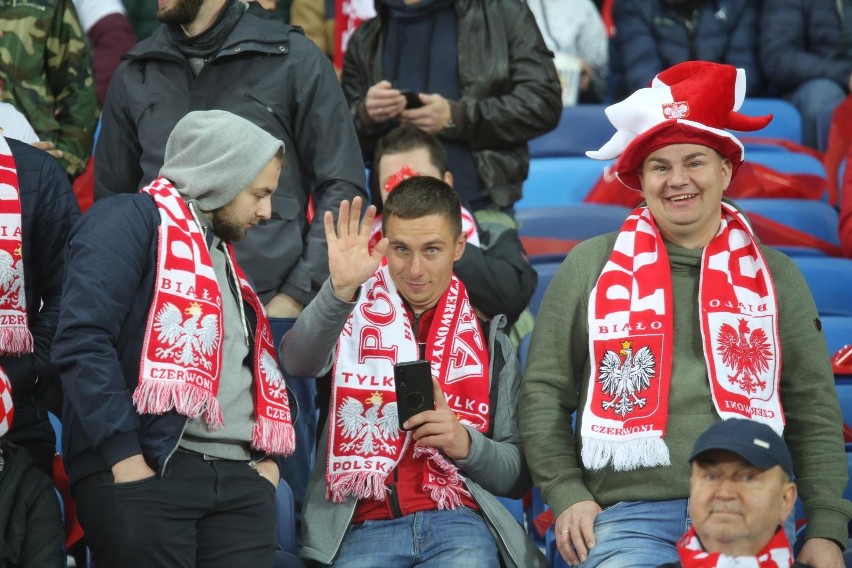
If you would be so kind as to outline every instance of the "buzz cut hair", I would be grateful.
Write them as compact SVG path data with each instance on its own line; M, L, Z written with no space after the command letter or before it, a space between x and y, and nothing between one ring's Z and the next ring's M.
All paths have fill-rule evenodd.
M392 216L406 220L417 219L431 215L440 215L445 217L449 222L454 234L454 238L458 238L462 234L461 204L458 196L452 187L443 181L429 176L414 176L403 181L389 194L385 202L382 216L383 232L386 232L387 220Z

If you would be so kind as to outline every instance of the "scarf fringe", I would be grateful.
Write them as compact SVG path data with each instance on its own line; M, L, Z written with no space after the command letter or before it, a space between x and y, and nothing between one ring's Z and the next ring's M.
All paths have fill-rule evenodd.
M290 422L277 421L264 417L260 417L255 420L252 436L252 447L259 450L278 455L289 456L295 451L295 430Z
M663 439L659 437L633 439L629 440L614 440L585 437L583 441L581 456L584 466L592 471L604 468L611 462L614 470L619 471L629 471L644 467L670 466L670 458L668 449Z
M327 476L328 493L332 501L336 503L341 503L351 496L355 496L359 499L367 499L382 500L386 497L387 489L384 483L387 476L385 473L360 471L337 474L332 474Z
M207 390L193 384L168 382L149 379L140 382L133 394L133 402L139 414L162 414L173 409L179 413L192 419L202 418L203 422L212 430L223 427L223 417L217 399Z
M424 456L444 475L438 479L443 483L432 483L425 481L423 486L425 490L429 491L431 499L435 501L439 510L448 509L455 509L461 505L461 496L470 497L470 493L464 488L464 479L458 472L458 468L447 460L437 449L430 447L415 446L413 453L415 459Z
M32 334L26 326L15 328L7 328L0 330L0 355L9 355L14 356L33 352L34 348L34 342Z

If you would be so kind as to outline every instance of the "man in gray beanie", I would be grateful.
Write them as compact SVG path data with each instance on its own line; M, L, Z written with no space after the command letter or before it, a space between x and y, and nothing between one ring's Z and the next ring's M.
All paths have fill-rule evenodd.
M230 242L242 239L251 227L271 217L270 197L278 185L284 154L283 143L247 120L222 110L187 113L170 135L160 176L139 192L96 203L72 229L68 247L65 289L52 353L65 393L63 450L79 516L96 563L103 566L271 566L276 544L275 492L279 479L278 457L291 454L295 445L285 385L277 365L270 327L259 299L234 259Z

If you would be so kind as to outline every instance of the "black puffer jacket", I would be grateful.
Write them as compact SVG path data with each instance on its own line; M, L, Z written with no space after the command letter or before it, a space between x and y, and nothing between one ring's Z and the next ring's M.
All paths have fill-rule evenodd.
M452 109L455 131L453 139L472 152L487 196L499 207L510 205L522 197L521 188L529 169L528 140L552 130L558 122L561 112L561 90L552 57L544 43L533 16L526 4L517 0L458 0L454 3L458 21L458 64L462 98ZM378 17L363 23L353 35L348 45L342 75L343 90L354 117L371 86L382 80L381 60L382 28L388 11L382 3L376 2ZM364 156L371 157L380 136L386 132L388 125L367 125L356 119L356 127Z
M836 2L829 0L764 0L761 16L760 37L760 60L768 80L784 90L792 90L808 80L820 78L831 79L847 90L852 72L852 59L842 56L840 48L843 44L842 23Z
M64 528L56 495L48 477L37 469L29 453L6 441L0 441L3 465L0 471L0 568L57 568L65 566L64 545Z
M165 24L133 48L113 75L103 110L95 170L95 197L102 198L118 193L133 193L156 178L162 165L168 136L177 122L190 111L215 109L226 110L249 120L285 143L286 165L279 179L278 190L272 195L272 218L235 245L239 262L251 278L264 304L280 291L307 305L328 275L325 235L322 221L325 210L336 213L340 202L360 195L367 200L364 171L348 109L330 62L300 30L256 15L250 10L244 14L219 49L195 76L186 58L169 39ZM316 205L316 221L309 226L305 215L312 194Z
M50 360L50 346L54 336L58 318L64 265L64 247L71 228L81 214L66 174L59 162L46 153L22 142L7 138L17 169L22 215L22 252L28 325L35 342L34 353L15 357L0 357L0 364L11 379L15 416L11 431L5 437L9 440L53 440L54 434L48 420L43 401L44 390L57 383L57 374Z

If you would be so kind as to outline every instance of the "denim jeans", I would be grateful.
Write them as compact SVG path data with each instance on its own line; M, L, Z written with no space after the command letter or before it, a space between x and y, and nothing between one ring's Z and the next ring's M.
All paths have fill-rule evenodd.
M454 510L441 510L421 511L395 519L366 522L351 526L342 544L340 552L333 564L334 568L399 568L416 566L423 568L499 568L500 561L497 545L489 528L479 513L465 507L460 507Z
M308 480L314 465L318 414L316 403L316 387L314 378L291 378L286 375L282 366L281 371L285 376L288 387L295 397L298 408L298 415L294 424L296 447L294 453L284 460L281 476L289 484L294 496L294 505L296 520L296 530L297 540L300 540L301 511L304 503ZM273 337L273 342L277 350L284 335L295 323L295 318L269 318Z
M656 568L662 564L679 562L676 544L691 526L692 520L689 514L689 502L686 498L655 502L620 502L604 510L595 520L594 530L596 543L585 562L580 564L580 568ZM794 541L794 510L785 522L785 529L792 545Z

